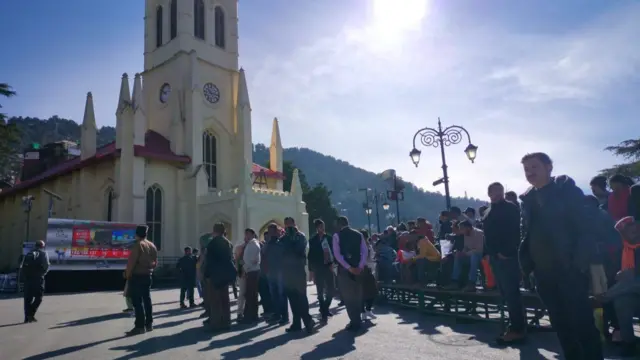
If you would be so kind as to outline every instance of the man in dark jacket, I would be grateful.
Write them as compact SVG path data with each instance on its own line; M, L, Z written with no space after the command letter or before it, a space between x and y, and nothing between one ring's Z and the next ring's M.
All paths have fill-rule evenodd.
M520 289L520 275L518 260L518 249L520 242L520 212L517 206L511 202L505 200L504 186L497 182L488 186L488 195L491 201L491 205L486 211L482 220L485 238L485 252L490 256L490 263L499 289L508 309L510 324L509 329L496 340L501 344L511 344L525 340L526 322Z
M35 315L42 301L45 288L45 276L49 269L49 260L48 255L44 249L46 244L41 240L36 242L34 249L26 255L23 262L21 271L24 281L24 323L37 322Z
M533 186L522 195L521 220L522 226L521 233L522 241L519 251L520 263L525 277L534 272L537 284L537 290L548 311L551 323L558 336L565 358L569 360L603 360L603 355L599 333L595 325L592 309L589 299L589 272L592 262L597 261L598 255L596 243L597 231L594 227L594 212L585 205L584 194L571 178L564 176L552 177L553 162L546 153L533 153L523 156L522 162L527 180Z
M308 242L304 233L301 232L297 229L294 218L288 217L284 219L285 229L285 233L279 241L282 243L282 270L285 292L290 304L293 318L291 327L286 329L287 332L294 332L302 330L301 321L304 325L308 333L312 333L315 323L309 314L309 305L307 295L307 283L306 266Z
M187 307L184 302L185 300L185 294L188 298L190 307L195 307L194 294L194 290L196 283L196 269L197 259L193 256L191 247L184 247L184 256L180 258L177 264L177 268L179 272L180 283L181 287L180 292L180 307L184 309Z
M365 266L368 255L368 249L365 238L362 233L350 227L348 219L342 215L337 221L339 231L333 235L333 245L334 257L338 264L338 282L350 321L346 329L350 331L358 331L361 327L362 320L361 315L363 301L362 286L362 272Z
M283 248L280 242L280 235L278 225L274 223L268 225L265 237L265 258L268 265L266 276L269 283L269 289L273 310L273 314L268 322L279 322L281 326L289 323L288 301L285 293L282 270L282 264Z
M334 275L332 270L333 262L331 249L332 245L332 239L325 231L325 224L321 219L317 219L313 222L316 228L316 233L309 241L309 246L308 261L309 271L313 273L313 277L315 282L318 296L319 308L322 323L326 323L330 314L329 310L334 294L335 286Z

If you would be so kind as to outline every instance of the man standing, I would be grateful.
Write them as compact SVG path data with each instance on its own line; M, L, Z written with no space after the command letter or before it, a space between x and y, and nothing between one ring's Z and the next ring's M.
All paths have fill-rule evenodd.
M608 210L608 200L610 193L607 189L607 177L600 175L592 178L590 182L590 186L593 194L597 199L601 208L606 211Z
M282 243L282 269L285 292L290 304L293 317L292 326L285 330L288 332L294 332L302 330L301 321L303 322L308 333L312 333L315 323L309 314L309 305L307 297L307 284L306 271L307 249L308 243L305 234L301 233L297 228L293 218L289 217L284 219L285 229L285 233L279 241Z
M316 228L316 234L309 241L308 266L313 275L317 291L321 321L326 323L330 314L329 310L334 294L335 286L334 275L332 270L333 262L333 256L331 252L331 245L332 239L325 231L325 224L321 219L317 219L313 222Z
M281 325L285 325L289 323L289 318L288 303L285 292L284 287L282 269L282 258L283 254L279 231L277 224L272 223L268 225L267 232L265 236L266 245L265 256L267 263L268 261L267 277L269 284L269 290L272 302L274 313L268 322L277 322Z
M237 269L235 263L233 251L233 246L229 240L225 237L226 229L224 223L217 223L213 225L212 239L208 244L206 249L205 272L205 281L208 294L207 299L209 310L209 318L206 322L212 332L222 332L230 329L231 323L229 291L229 287L235 280L237 276Z
M603 355L599 333L594 323L594 319L589 297L589 271L591 263L598 258L595 238L599 232L594 228L593 209L585 206L584 194L571 178L564 176L551 177L553 162L547 154L539 152L525 155L522 159L526 179L533 186L521 196L522 242L519 251L520 264L525 277L534 272L537 284L537 290L548 311L550 321L557 334L566 360L603 360Z
M250 324L256 323L259 320L258 316L259 304L259 282L260 274L261 252L260 245L256 237L255 231L248 227L245 231L245 244L243 252L243 274L245 286L244 287L245 292L244 295L246 300L243 317L243 323Z
M45 288L45 276L48 271L50 265L48 255L44 249L46 244L40 240L35 243L35 248L25 256L22 266L21 272L24 280L24 323L37 322L35 315L42 301Z
M152 302L150 296L150 289L152 278L152 273L157 265L157 250L155 245L150 241L146 239L148 231L148 225L138 225L135 232L136 241L131 248L125 273L129 288L129 292L133 304L135 315L135 325L133 329L126 334L129 336L137 335L153 330Z
M496 181L488 186L488 194L491 204L485 213L482 221L484 228L486 253L489 255L491 267L495 276L502 298L506 304L509 315L510 325L505 333L500 336L497 340L499 344L510 345L525 340L526 322L520 289L520 283L521 275L517 258L520 241L520 211L515 204L505 199L504 186Z
M197 259L193 256L191 247L184 247L184 256L180 258L177 264L177 268L179 272L181 288L180 291L180 307L184 309L188 307L184 303L185 299L185 294L188 299L190 307L195 307L194 294L194 290L196 283L196 275Z
M348 331L358 331L361 327L361 313L363 301L361 274L366 264L368 256L368 250L365 238L360 232L350 227L347 217L342 216L337 219L337 225L340 230L333 235L333 246L334 256L339 265L338 270L338 282L343 300L345 304L350 321L346 328Z

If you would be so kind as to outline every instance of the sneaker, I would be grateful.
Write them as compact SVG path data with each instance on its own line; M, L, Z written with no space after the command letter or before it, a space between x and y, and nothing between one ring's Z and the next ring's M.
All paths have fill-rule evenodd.
M371 310L365 312L366 317L370 319L375 319L378 317L374 314L373 314Z
M308 319L310 320L305 324L305 328L306 332L310 334L313 333L316 322L312 319Z
M193 308L197 306L196 305L195 303L190 303L189 308Z
M302 330L302 327L299 325L292 325L292 326L284 330L288 333L297 332Z
M181 309L185 309L188 307L183 303L181 303L180 306Z
M135 309L131 309L127 308L128 309L123 309L122 312L125 313L133 312L134 310Z
M146 332L145 329L146 328L138 328L136 327L131 330L127 332L126 331L126 336L133 336L143 334Z
M153 325L151 324L147 325L145 327L146 332L150 332L153 331Z

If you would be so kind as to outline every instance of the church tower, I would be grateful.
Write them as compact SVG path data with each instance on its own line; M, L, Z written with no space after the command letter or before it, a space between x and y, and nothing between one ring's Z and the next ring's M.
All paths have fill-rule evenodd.
M144 69L145 107L148 129L159 133L170 140L173 150L191 157L193 167L200 165L206 176L206 186L199 180L196 193L204 196L208 191L230 188L242 182L238 173L244 171L244 162L237 162L241 157L251 162L250 145L251 121L245 82L238 65L238 25L237 0L146 0ZM238 112L238 106L244 107L243 111Z

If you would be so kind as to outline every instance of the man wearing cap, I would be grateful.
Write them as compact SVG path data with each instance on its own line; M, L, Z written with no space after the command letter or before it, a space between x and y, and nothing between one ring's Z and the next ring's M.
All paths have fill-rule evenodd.
M148 225L138 225L135 233L136 241L130 249L125 275L129 285L129 290L135 313L135 327L126 334L129 336L137 335L153 330L152 302L150 296L151 279L153 271L157 265L157 248L151 241L147 240Z

